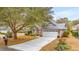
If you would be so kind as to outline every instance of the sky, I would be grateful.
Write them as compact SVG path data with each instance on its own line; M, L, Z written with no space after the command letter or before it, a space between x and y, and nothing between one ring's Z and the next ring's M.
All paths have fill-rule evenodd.
M55 7L53 8L54 12L54 17L55 21L56 19L66 17L70 20L74 20L79 19L79 7Z

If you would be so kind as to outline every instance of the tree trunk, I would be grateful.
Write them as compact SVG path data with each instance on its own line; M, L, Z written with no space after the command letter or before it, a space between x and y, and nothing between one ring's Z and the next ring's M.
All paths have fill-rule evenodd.
M36 28L37 36L39 36L39 31L38 27Z
M13 32L13 38L16 39L17 39L17 32Z
M58 36L60 36L60 30L58 30Z
M43 29L41 27L40 32L40 36L43 37Z
M42 37L43 35L43 29L42 28L38 28L37 26L37 32L38 36Z

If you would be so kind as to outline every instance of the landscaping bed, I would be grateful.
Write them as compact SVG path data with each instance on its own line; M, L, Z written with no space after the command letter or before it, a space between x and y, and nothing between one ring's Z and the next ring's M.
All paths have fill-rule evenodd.
M18 36L18 39L8 38L8 46L13 45L14 45L26 42L34 39L38 37L32 36ZM4 42L2 38L0 41L0 47L4 47Z
M64 51L79 51L79 40L73 37L64 37L61 39L66 39L66 43L69 47L69 49L64 49ZM42 47L40 51L57 51L56 48L59 42L59 38L56 39L47 45L43 47Z

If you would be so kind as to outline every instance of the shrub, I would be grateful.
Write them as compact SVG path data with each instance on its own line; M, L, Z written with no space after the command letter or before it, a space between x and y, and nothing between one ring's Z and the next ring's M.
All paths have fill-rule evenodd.
M33 31L28 31L28 35L30 35L32 32Z
M78 37L78 32L76 31L72 31L72 35L75 37Z
M25 35L28 35L27 31L26 33L25 31Z
M32 31L27 31L29 32L25 32L25 35L32 35Z
M0 34L4 34L5 35L7 33L0 32Z
M12 38L12 32L7 32L6 35L8 38Z
M64 51L64 50L69 48L69 46L65 43L63 44L58 44L56 48L58 51Z
M69 49L70 48L65 41L65 39L59 39L59 43L57 45L56 50L61 51L66 50L64 49Z
M27 31L29 32L25 32L25 35L36 36L37 34L31 31Z
M64 37L68 37L69 35L69 31L67 30L65 31L64 32L62 36Z

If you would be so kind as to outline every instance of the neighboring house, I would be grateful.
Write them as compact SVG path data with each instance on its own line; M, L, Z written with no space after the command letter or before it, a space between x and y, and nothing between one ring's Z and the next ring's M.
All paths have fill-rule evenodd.
M73 30L78 31L78 36L79 34L79 24L78 24L74 26L73 25Z
M6 32L11 31L9 27L4 26L0 26L0 32L4 33L8 33Z
M78 24L74 26L73 25L73 30L79 30L79 24Z
M5 37L5 34L1 34L2 33L7 33L9 30L9 28L5 26L0 26L0 33L1 31L0 36L0 39L4 39L2 38Z
M12 30L8 27L4 26L0 26L0 32L3 33L8 33L6 32L10 31ZM17 36L24 36L26 34L24 33L17 33ZM5 35L6 34L0 34L0 38L3 38Z

